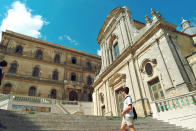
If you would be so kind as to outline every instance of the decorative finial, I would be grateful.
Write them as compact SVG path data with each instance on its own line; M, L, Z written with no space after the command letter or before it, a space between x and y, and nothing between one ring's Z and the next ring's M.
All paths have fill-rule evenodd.
M184 17L182 17L182 20L184 20Z
M158 10L157 13L158 17L162 17L162 16L159 12Z
M147 23L151 23L150 19L146 14L145 16L145 20Z
M151 8L151 15L155 15L156 14L155 10Z

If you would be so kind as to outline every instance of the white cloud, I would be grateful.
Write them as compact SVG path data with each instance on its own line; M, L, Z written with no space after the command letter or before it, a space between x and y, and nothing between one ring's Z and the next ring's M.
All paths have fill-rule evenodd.
M97 50L97 55L101 56L102 55L101 50Z
M65 38L63 36L59 36L58 38L59 40L63 40Z
M18 1L14 2L13 2L10 9L8 9L8 10L5 17L2 22L0 26L0 32L7 30L9 30L20 33L31 36L36 38L40 38L41 37L41 33L40 30L42 29L43 25L46 25L50 23L48 22L47 22L43 19L41 15L33 15L31 14L32 10L28 8L27 8L25 4Z
M59 36L58 39L62 41L66 39L67 40L71 43L75 45L78 45L79 43L68 35L62 35L64 36Z

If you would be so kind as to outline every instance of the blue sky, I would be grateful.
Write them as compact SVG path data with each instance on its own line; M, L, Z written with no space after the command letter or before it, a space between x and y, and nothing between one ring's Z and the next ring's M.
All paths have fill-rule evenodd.
M49 41L73 48L75 48L90 53L97 54L97 50L99 50L99 45L96 40L97 40L98 33L106 18L110 11L115 8L119 6L126 6L130 8L133 18L142 22L145 22L145 15L150 16L150 9L152 8L159 11L162 15L167 21L177 25L180 30L181 17L190 20L192 24L196 25L196 0L130 0L0 0L0 32L8 28L14 31L32 36L41 39Z

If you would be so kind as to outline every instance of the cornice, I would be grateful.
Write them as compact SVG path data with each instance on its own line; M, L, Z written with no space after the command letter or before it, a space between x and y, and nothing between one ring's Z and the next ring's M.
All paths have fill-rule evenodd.
M122 7L118 7L114 9L109 15L110 16L107 16L106 20L103 25L101 29L100 30L97 40L98 43L102 43L101 42L103 38L104 35L105 37L105 33L108 32L108 27L112 26L116 21L116 19L119 15L121 13L126 10ZM111 20L112 18L112 22Z
M99 78L94 82L93 87L95 87L101 82L105 75L109 74L112 70L130 54L133 54L142 46L145 42L146 41L152 37L158 30L162 28L168 30L172 31L176 31L175 26L176 28L176 26L167 22L163 21L158 21L154 23L153 24L142 36L139 36L141 37L137 40L135 40L133 45L129 45L119 57L110 65L108 67L105 71L100 74ZM135 57L134 55L132 56Z
M17 33L12 31L6 30L6 32L2 32L2 41L4 37L4 35L6 35L17 38L31 42L33 42L39 44L43 46L47 46L52 47L59 49L59 48L63 50L64 51L66 51L71 52L76 54L85 56L90 57L97 59L99 59L100 61L101 57L97 55L91 54L87 52L82 51L75 49L67 47L54 43L50 42L35 38L21 34Z

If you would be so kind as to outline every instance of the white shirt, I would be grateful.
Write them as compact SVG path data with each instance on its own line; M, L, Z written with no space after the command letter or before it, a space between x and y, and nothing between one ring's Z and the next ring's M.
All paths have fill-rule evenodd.
M125 97L124 103L123 110L126 110L131 103L132 106L132 100L131 96L127 95ZM130 112L125 113L125 116L128 117L134 117L133 110L128 111Z

